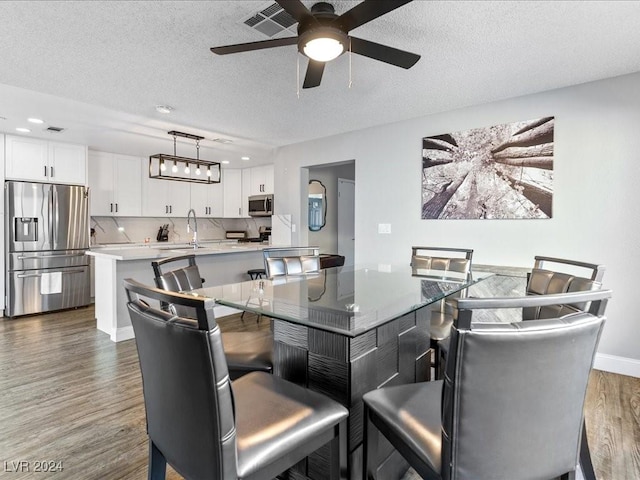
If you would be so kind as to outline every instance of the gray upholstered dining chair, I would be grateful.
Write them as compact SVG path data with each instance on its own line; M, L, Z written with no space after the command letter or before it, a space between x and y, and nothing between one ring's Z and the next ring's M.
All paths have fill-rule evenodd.
M451 275L455 278L467 275L471 272L473 251L472 249L445 247L434 247L412 246L411 268L428 270L445 276ZM430 313L430 346L433 350L432 356L433 360L432 364L436 379L441 378L441 355L438 342L448 337L450 332L453 321L452 310L447 300L443 299L434 306ZM462 292L456 296L462 296Z
M545 295L596 290L602 288L602 281L605 270L605 266L601 264L544 256L534 256L534 266L527 279L526 295ZM563 304L528 307L522 308L521 320L534 320L558 317L571 313L587 311L591 305L587 303L579 303L575 304ZM586 433L583 433L583 440L581 444L580 461L584 480L595 480L595 475L591 459ZM446 364L449 347L449 338L438 342L440 354L440 368Z
M602 288L602 280L605 270L605 265L573 260L542 256L535 256L532 270L527 276L526 295L542 295L594 290ZM528 320L562 316L567 313L586 310L589 305L581 304L575 305L564 305L540 307L528 307L522 309L521 320ZM440 365L445 365L448 348L448 340L444 339L438 342L440 354Z
M445 380L383 388L364 394L365 420L364 478L376 479L378 429L424 479L519 479L573 479L579 463L578 453L584 428L583 409L588 380L605 319L604 311L611 292L607 290L534 296L491 298L467 298L452 301L456 305ZM510 323L473 323L473 312L484 309L556 307L589 303L589 312L576 312L556 318Z
M167 291L145 285L127 278L124 283L128 300L127 305L134 330L141 372L149 442L149 479L164 479L167 462L184 478L221 480L242 479L271 479L328 443L331 462L329 477L337 480L340 475L340 463L346 460L346 442L341 443L339 439L348 414L347 409L330 398L264 372L252 372L234 381L230 381L219 328L213 314L214 300ZM184 318L151 306L155 301L192 309L196 318Z
M270 278L287 275L300 275L320 271L320 256L319 247L284 247L282 248L269 248L263 250L263 254L266 276Z
M526 295L540 295L571 292L592 290L601 288L605 269L604 265L566 259L543 256L535 256L534 267L528 277ZM571 306L551 306L535 308L524 308L522 315L523 320L539 319L559 316L574 311L584 311L587 305L573 305Z
M232 380L252 371L259 371L272 372L273 366L272 358L273 338L270 333L249 331L250 332L240 332L228 331L221 334L229 371ZM203 286L201 275L195 260L195 255L191 254L157 260L152 262L156 286L161 289L176 292L193 290ZM189 318L195 318L195 312L192 308L181 305L163 303L162 308L176 315Z

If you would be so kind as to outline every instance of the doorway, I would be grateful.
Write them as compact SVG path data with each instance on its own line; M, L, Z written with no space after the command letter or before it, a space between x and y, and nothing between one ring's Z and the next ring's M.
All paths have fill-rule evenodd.
M325 201L323 205L322 218L320 222L310 222L307 229L307 245L320 247L321 253L345 255L345 264L353 264L355 255L354 248L354 233L355 229L354 208L355 180L355 160L349 161L308 167L308 183L305 193L314 195L315 190L311 193L310 186L314 189L321 187ZM340 195L339 191L341 179L350 182L351 191ZM306 206L303 215L309 218L309 202L305 199ZM341 238L350 240L339 240ZM349 188L343 185L342 188Z
M341 178L338 178L338 225L337 232L338 254L345 257L345 265L354 265L355 243L355 181Z

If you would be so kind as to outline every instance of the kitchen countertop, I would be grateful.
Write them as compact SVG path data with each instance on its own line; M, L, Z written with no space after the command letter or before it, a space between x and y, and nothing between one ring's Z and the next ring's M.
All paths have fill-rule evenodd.
M197 250L185 243L173 244L162 243L146 244L117 244L117 246L94 246L86 253L90 256L108 258L119 261L153 259L179 255L194 254L199 256L204 255L216 255L255 251L261 251L266 248L277 247L276 245L271 245L259 243L204 242L202 242Z

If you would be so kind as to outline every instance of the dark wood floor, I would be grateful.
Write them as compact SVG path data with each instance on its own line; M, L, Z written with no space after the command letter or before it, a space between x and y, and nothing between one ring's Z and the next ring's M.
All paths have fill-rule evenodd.
M141 385L134 340L114 344L106 334L96 330L93 307L52 314L26 317L16 320L0 319L0 478L21 479L145 479L147 470L147 443ZM640 479L640 379L594 371L589 386L586 411L588 432L598 478L605 480ZM247 316L243 323L237 315L220 321L222 330L255 329L269 330L266 319L257 324L255 316ZM38 462L52 462L54 468L63 467L59 472L34 472ZM182 478L170 469L166 478L173 480Z

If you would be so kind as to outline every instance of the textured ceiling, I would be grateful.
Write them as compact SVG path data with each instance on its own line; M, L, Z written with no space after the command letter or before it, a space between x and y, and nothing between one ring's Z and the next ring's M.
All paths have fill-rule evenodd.
M211 54L209 47L268 39L244 25L243 20L273 1L80 1L0 1L0 118L0 130L10 132L28 116L43 116L48 124L67 128L56 139L83 142L97 149L144 155L166 151L172 140L165 133L173 129L204 135L203 148L241 167L239 155L251 154L253 163L260 163L274 147L424 115L633 72L640 71L640 2L492 1L414 1L353 31L353 35L421 54L421 60L409 71L356 55L351 60L353 87L349 88L349 55L343 55L327 66L320 88L303 90L296 87L298 61L301 83L307 63L293 46L222 56ZM173 114L163 117L152 108L159 103L174 106ZM360 2L333 1L337 13L342 13ZM210 141L214 138L231 138L234 144L224 145Z

